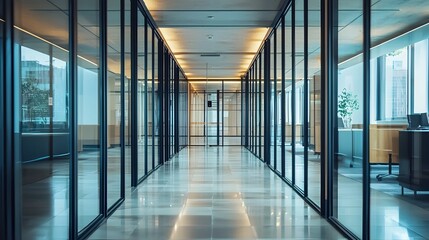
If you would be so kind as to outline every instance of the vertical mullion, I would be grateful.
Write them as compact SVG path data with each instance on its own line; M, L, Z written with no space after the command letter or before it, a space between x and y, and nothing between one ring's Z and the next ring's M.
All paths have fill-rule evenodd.
M99 70L101 73L99 76L99 83L101 95L100 97L101 103L100 120L99 124L101 124L100 129L101 130L99 134L100 138L99 144L101 144L100 163L99 167L100 173L99 177L100 179L100 200L99 198L100 206L100 212L103 216L107 215L107 152L107 87L107 22L107 1L99 0L100 8L101 11L99 15L101 24L100 31L100 36L99 40L100 48L100 61L101 65Z
M164 124L164 144L165 142L164 151L164 162L168 161L170 157L170 150L169 152L170 146L170 114L169 110L170 102L170 95L169 97L170 91L170 56L167 50L164 48L165 53L164 51L165 56L164 61L165 66L164 71L165 75L164 76L164 82L165 86L164 93L164 110L163 110L165 115Z
M77 206L78 202L77 193L78 166L77 157L77 95L77 0L69 0L69 51L69 80L68 84L70 101L69 102L69 107L70 111L68 117L70 132L70 166L69 177L70 181L69 214L69 239L77 239L78 233L78 216L77 218L78 211Z
M152 166L154 170L156 166L155 163L155 157L156 151L155 146L155 137L156 139L155 132L155 92L155 43L155 39L156 41L155 35L155 31L152 27L152 37L151 35L152 40L152 44L151 48L152 52L152 56L151 60L152 64L152 80L151 78L152 84L152 133Z
M180 90L180 86L179 82L180 78L180 71L179 67L175 64L174 65L174 113L174 153L178 153L179 151L179 140L180 142L179 133L180 135L179 126L180 122L179 117L179 113L180 113L179 109L180 105L179 104Z
M219 146L220 141L219 143L220 127L220 101L219 103L220 99L220 90L217 90L217 95L216 93L217 101L217 107L216 105L217 111L217 115L216 113L217 121L217 135L216 133L217 146Z
M148 89L147 85L148 85L148 66L147 62L148 58L147 55L148 51L148 45L147 41L148 37L148 20L145 16L144 35L144 132L145 136L144 141L144 164L145 168L144 172L146 177L148 170L148 119L148 98L147 93Z
M221 119L222 123L222 132L221 130L222 136L222 146L224 146L224 134L225 136L224 131L225 130L224 127L225 123L224 122L224 114L225 108L224 110L225 105L223 104L225 104L225 100L224 96L225 96L224 80L222 80L222 115Z
M282 16L282 27L281 32L282 36L281 47L281 76L281 109L282 109L281 116L281 160L282 165L281 168L281 176L285 178L285 116L286 118L285 109L285 99L286 101L285 94L285 18L286 17Z
M292 154L291 158L292 166L292 170L291 168L292 174L292 186L296 185L295 184L295 164L296 142L296 81L295 54L296 50L295 48L296 44L295 37L295 20L296 16L295 7L295 1L292 1L291 12L292 16L291 29L291 48L292 52L291 61L292 86L291 97L291 109L292 121L291 126L292 124L291 132L292 138L291 142L292 146L291 145Z
M304 124L303 123L304 131L303 141L304 149L304 196L308 196L308 143L309 133L308 134L309 125L308 127L309 117L308 111L309 105L309 96L308 91L309 93L308 72L308 0L304 0L304 120L303 118Z
M163 139L164 133L163 123L164 115L164 110L163 112L164 103L163 94L164 88L163 83L164 85L164 50L163 43L159 38L158 41L158 96L159 104L158 103L159 111L159 120L158 124L159 128L158 139L158 147L157 151L159 158L158 163L159 161L159 165L164 163L164 151L163 153L164 145Z
M259 55L259 72L258 74L259 78L258 82L259 88L258 86L259 91L258 95L260 96L258 97L259 103L258 101L259 108L257 114L258 114L259 124L258 130L259 134L258 137L258 141L259 145L257 150L258 154L258 157L261 158L263 157L261 150L262 150L262 119L261 121L262 115L262 83L263 79L262 72L262 67L263 69L262 62L264 56L261 52Z
M5 130L5 111L0 111L0 159L4 159L0 161L0 195L2 196L0 199L0 212L7 213L7 210L5 202L5 197L6 195L5 188L6 190L5 183L9 181L5 180L9 177L5 169L6 168L4 160L8 161L8 158L6 157L5 144L6 136L5 134L7 130ZM5 87L5 82L7 78L4 79L5 75L2 71L2 75L0 75L0 109L6 110L5 99L6 94ZM8 239L7 237L6 224L0 224L0 239ZM4 52L0 56L1 61L0 65L0 69L5 69L7 58ZM0 0L0 14L3 16L5 8L4 1ZM0 42L1 45L0 48L4 49L5 46L3 37L5 32L3 30L0 34L2 35L2 39ZM0 214L0 222L5 223L7 219L6 214ZM6 23L10 20L6 18Z
M270 104L271 96L271 89L270 70L270 66L271 42L269 38L268 38L265 44L265 48L264 73L264 106L265 104L264 111L264 153L265 157L264 158L267 163L271 165L271 128L271 108ZM268 106L268 109L265 107Z
M120 95L121 101L121 114L120 137L121 155L120 159L121 167L120 165L121 182L121 186L120 195L121 199L125 199L125 4L124 0L120 0L120 19L121 45L120 44L121 51L120 55L121 61L121 67L120 65L121 73L120 78L121 86L120 91L121 97Z
M14 75L13 71L14 67L14 25L13 27L14 7L14 0L5 0L4 17L5 15L4 32L5 45L4 53L5 61L0 64L4 64L4 79L2 85L4 81L3 97L4 103L3 107L4 111L3 113L4 121L2 139L4 136L4 142L2 145L4 151L3 153L5 167L4 170L5 177L4 190L5 195L3 199L4 200L5 214L7 221L3 222L5 232L2 234L8 239L16 239L15 226L16 219L15 208L15 195L16 183L14 177L15 173L14 152L14 114L13 107L15 103L14 100Z
M278 27L274 32L274 51L273 49L274 57L273 61L274 60L273 64L274 74L273 78L274 80L274 129L274 156L273 162L274 161L273 165L275 170L277 170L277 132L278 128L277 115L278 114L277 109L277 33Z
M247 149L249 149L249 115L250 111L249 104L249 71L246 75L244 82L245 86L244 88L245 92L245 107L244 111L245 119L245 143L244 143Z
M131 1L131 12L130 10L131 18L131 55L131 186L136 188L138 181L138 163L137 158L138 156L137 147L138 146L137 139L138 126L137 121L137 86L138 88L137 79L138 78L137 71L138 43L137 14L138 12L137 1Z
M415 106L413 95L414 97L414 55L415 51L414 44L413 44L407 48L408 52L408 67L407 65L408 70L408 74L407 74L409 85L408 96L409 108L407 112L408 113L414 113L414 104Z
M370 239L370 219L371 221L370 212L370 175L369 152L369 134L370 112L370 58L371 30L371 0L363 0L363 19L364 23L363 28L364 35L363 50L364 84L364 88L363 127L363 196L363 213L362 222L363 229L362 239Z

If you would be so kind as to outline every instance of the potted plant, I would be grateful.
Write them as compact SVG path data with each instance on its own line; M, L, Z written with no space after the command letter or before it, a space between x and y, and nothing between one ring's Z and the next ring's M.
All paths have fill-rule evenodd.
M354 95L345 88L344 88L339 96L338 103L338 115L343 119L344 127L347 128L351 128L352 126L352 115L354 111L359 109L359 104L357 99L357 95Z

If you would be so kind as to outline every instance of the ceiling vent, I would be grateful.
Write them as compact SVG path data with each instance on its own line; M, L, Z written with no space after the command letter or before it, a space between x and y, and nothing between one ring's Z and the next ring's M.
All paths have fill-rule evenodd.
M218 53L205 53L200 55L202 57L220 57L220 54Z

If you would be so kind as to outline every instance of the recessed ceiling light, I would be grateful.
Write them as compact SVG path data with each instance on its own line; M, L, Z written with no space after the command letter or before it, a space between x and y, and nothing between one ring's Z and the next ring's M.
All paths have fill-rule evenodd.
M208 19L214 19L214 16L212 15L207 16Z

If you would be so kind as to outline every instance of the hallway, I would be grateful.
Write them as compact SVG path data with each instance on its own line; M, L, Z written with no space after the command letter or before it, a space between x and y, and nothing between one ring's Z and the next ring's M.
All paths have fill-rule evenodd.
M323 219L310 207L287 185L250 152L243 147L188 147L183 150L135 189L130 196L126 196L125 203L88 239L242 239L344 239L327 221Z

